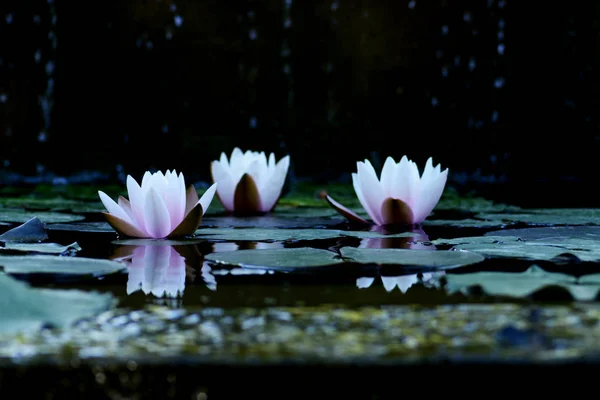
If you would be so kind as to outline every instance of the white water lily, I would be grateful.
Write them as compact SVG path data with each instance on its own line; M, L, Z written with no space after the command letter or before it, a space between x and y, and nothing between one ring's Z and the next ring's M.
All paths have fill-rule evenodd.
M388 157L385 162L379 180L371 163L367 160L357 163L357 172L352 174L353 184L357 196L364 209L376 225L384 225L399 224L414 225L422 223L435 207L439 201L447 180L448 168L442 172L439 164L434 168L431 157L427 160L423 174L419 177L419 170L415 163L404 156L397 164L392 157ZM328 196L327 200L333 208L351 221L363 223L370 223Z
M211 162L211 171L214 183L218 183L217 195L224 208L228 211L237 214L263 214L272 211L279 199L288 172L290 159L288 154L276 163L274 153L269 154L268 161L265 152L246 151L244 154L237 146L233 151L229 160L223 152L218 160Z
M386 292L391 292L397 287L401 293L406 293L410 287L420 282L425 283L431 280L445 275L445 271L440 271L436 272L423 272L420 280L418 274L414 274L395 276L379 276ZM358 289L365 289L370 287L375 280L375 277L363 277L357 278L356 284Z
M152 294L159 298L164 296L171 298L182 296L185 288L186 270L186 265L185 258L178 253L173 246L148 245L146 246L137 246L133 251L131 257L131 263L128 268L127 295L131 294L141 289L146 294Z
M120 195L117 203L102 191L98 192L101 200L108 211L104 214L107 221L118 233L126 236L144 238L159 238L185 236L192 235L198 227L217 190L217 184L212 184L200 199L193 185L189 185L186 192L185 182L182 172L178 176L175 169L164 174L160 171L155 173L146 172L143 177L141 187L132 176L127 176L127 186L129 201Z

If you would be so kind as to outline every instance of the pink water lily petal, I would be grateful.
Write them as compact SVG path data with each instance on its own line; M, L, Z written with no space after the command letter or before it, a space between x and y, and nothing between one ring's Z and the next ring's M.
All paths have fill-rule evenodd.
M234 181L231 175L222 162L218 161L213 161L211 164L211 172L214 183L218 183L217 192L219 199L227 211L234 211L234 195L237 182Z
M172 229L171 226L169 212L164 201L154 188L150 187L146 196L144 208L144 218L146 225L146 230L151 237L156 238L163 238L169 235Z
M263 211L267 212L273 209L281 194L289 168L290 159L287 155L280 160L276 165L274 161L274 155L272 152L269 161L269 169L274 168L268 179L267 183L262 190L261 195L261 199Z
M126 181L129 199L131 206L133 217L135 224L141 231L146 232L146 229L144 221L144 198L141 187L140 187L135 179L128 174Z
M380 221L378 214L373 213L370 209L370 206L365 197L362 190L362 185L359 177L357 173L352 173L352 180L354 189L358 199L364 209L373 221L374 223L378 224L380 223L376 221Z
M384 197L394 197L394 193L392 193L392 189L396 183L397 177L397 165L392 157L387 157L382 169L380 181L384 192Z
M367 160L363 163L358 162L358 175L361 186L362 193L369 208L366 210L374 221L378 224L382 224L381 213L381 205L384 198L383 189L378 179L372 164Z
M212 201L216 191L217 191L218 187L218 183L213 183L205 192L199 200L198 202L202 207L202 211L203 215L205 214L208 209L210 204Z
M435 207L440 199L447 181L448 169L441 172L439 164L436 168L432 167L431 159L428 159L425 170L421 179L421 185L419 197L421 198L419 205L418 210L415 216L415 223L420 223L425 220Z
M103 204L106 208L109 213L133 225L135 225L125 210L122 209L118 204L102 191L98 191L99 196Z

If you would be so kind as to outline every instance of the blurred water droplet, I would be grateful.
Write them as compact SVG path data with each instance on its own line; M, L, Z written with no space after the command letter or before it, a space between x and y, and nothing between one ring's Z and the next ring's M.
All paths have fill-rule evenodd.
M34 55L34 59L36 63L39 63L41 59L41 50L40 49L36 50L36 51Z
M505 23L504 19L501 19L498 21L498 25L500 29L504 29L505 25Z
M442 67L442 72L441 72L443 77L447 77L449 72L447 67L445 66Z
M13 16L12 13L10 13L6 15L5 19L7 24L11 24L13 20Z
M495 87L498 88L498 89L503 87L505 83L505 79L503 77L499 77L495 79L494 84Z
M285 17L284 24L284 28L287 29L291 27L292 26L292 22L291 18L287 17L286 19Z
M247 14L249 19L253 19L255 15L254 11L250 10Z
M472 16L470 12L466 11L468 12L465 12L463 16L463 20L466 22L470 22L472 20Z
M39 133L38 137L38 141L41 142L46 142L47 138L47 136L46 132L43 131Z
M484 126L484 122L482 120L478 120L475 125L475 129L480 129Z
M498 40L503 40L504 38L504 31L500 30L499 32L498 30L497 36Z
M431 102L432 106L435 107L439 104L438 99L436 97L432 97Z
M499 116L499 112L496 110L494 110L491 117L491 121L494 123L498 121Z
M169 128L167 123L163 124L161 129L163 134L167 134L169 132Z
M503 55L505 50L505 48L504 44L500 43L499 45L498 43L497 50L498 54Z
M255 40L257 37L257 32L253 27L249 32L249 36L250 40Z
M171 40L173 36L173 32L171 28L170 27L166 27L165 30L165 36L167 40Z
M4 167L8 167L10 164L10 162L7 158L3 163Z
M1 93L3 94L0 94L0 103L5 103L7 100L7 95L5 93Z
M47 75L52 75L54 71L54 62L51 60L50 60L46 63L45 70Z
M494 0L487 0L487 7L490 8L494 5L493 4Z
M461 58L460 56L455 56L454 61L456 67L460 66Z
M447 25L443 25L442 28L442 33L443 35L447 35L449 31L449 27Z
M45 169L45 167L41 164L36 164L36 172L39 174L43 173Z
M175 12L177 8L176 4L172 3L170 6L170 10L171 12Z
M146 48L148 49L152 49L153 47L153 42L149 40L146 43Z
M476 67L476 61L474 57L472 57L469 59L469 63L468 66L470 71L473 71Z
M505 0L500 0L498 3L498 8L504 8L505 4Z
M249 127L252 128L256 128L257 124L257 120L255 116L251 116L249 122Z
M409 0L408 7L410 9L414 9L415 5L416 5L416 1L415 0L411 0L410 2Z
M339 3L337 1L333 1L331 4L331 11L335 12L339 7Z
M286 63L283 67L283 71L285 75L290 75L291 73L291 69L290 65Z
M33 20L36 25L38 25L41 21L41 20L40 16L36 14L36 15L33 16Z
M183 17L179 16L180 15L175 15L174 18L174 23L176 27L181 27L183 23Z
M284 5L288 8L290 8L292 6L293 0L285 0L284 3Z

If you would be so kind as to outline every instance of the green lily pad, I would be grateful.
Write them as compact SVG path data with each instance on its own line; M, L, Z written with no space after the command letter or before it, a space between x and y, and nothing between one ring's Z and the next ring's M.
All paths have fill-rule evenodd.
M428 250L365 248L343 247L340 250L342 256L353 260L360 263L372 263L382 265L400 265L438 269L448 269L477 263L483 261L484 257L479 254L465 251Z
M483 236L506 236L519 237L520 239L528 241L533 240L551 240L554 242L559 242L570 238L591 239L600 240L600 227L596 226L560 226L556 227L541 227L514 229L507 229L488 232Z
M423 226L448 226L457 227L480 228L497 228L506 225L506 223L498 220L494 221L486 220L473 219L451 220L445 220L442 219L438 220L426 220L423 222Z
M27 243L11 242L7 242L4 247L0 247L0 252L5 251L33 252L37 253L54 254L60 254L64 253L68 251L80 251L81 247L76 242L69 245L62 245L55 243Z
M35 217L14 228L7 231L0 236L0 242L18 242L31 243L38 242L48 239L45 224Z
M45 223L61 223L77 221L85 219L84 216L72 214L66 214L55 212L45 212L27 211L20 209L8 209L0 208L0 221L16 223L23 223L34 217L38 218Z
M238 266L248 268L273 269L290 270L301 268L330 266L336 264L344 263L344 261L338 258L336 253L330 251L312 248L305 247L301 248L266 249L256 250L240 250L216 253L211 253L205 256L205 260L217 263Z
M179 240L161 239L140 239L130 238L132 239L127 239L115 240L110 243L118 245L139 246L170 246L187 245L191 245L203 242L204 239L197 238L183 239Z
M278 241L301 240L307 240L326 239L340 237L343 235L342 231L326 229L280 229L258 228L244 228L240 229L228 228L202 228L195 231L195 236L200 239L214 239L234 241Z
M583 261L595 261L600 260L600 241L593 239L566 238L552 239L541 238L537 240L526 241L514 236L485 236L481 237L470 237L450 239L436 239L431 243L438 244L445 244L454 245L453 249L460 250L466 250L482 254L486 256L493 257L516 258L534 260L545 260L549 261L561 254L568 253L576 256Z
M46 198L30 197L24 197L12 197L4 198L0 197L0 205L9 208L22 208L33 211L69 211L77 213L80 212L94 212L105 211L105 209L97 197L94 202L76 200L59 197Z
M428 236L423 232L405 232L385 234L374 231L341 231L342 236L347 236L361 238L383 238L415 238L415 240L428 240Z
M561 273L548 272L536 265L532 265L526 271L517 273L503 272L481 272L461 274L454 274L450 273L446 275L446 288L450 293L461 292L466 294L471 287L479 286L487 294L493 296L505 296L519 298L527 297L539 290L552 285L563 287L570 292L574 299L584 301L594 300L600 288L600 282L586 282L580 278L578 284L575 277Z
M505 213L497 214L493 213L479 214L475 216L477 218L508 222L518 222L535 225L600 225L600 209L577 209L565 208L563 209L530 209L522 213Z
M102 276L118 272L123 270L127 267L119 262L101 259L45 255L28 255L20 256L0 255L0 267L8 274L61 274Z
M78 290L56 290L32 288L28 285L9 276L0 274L0 326L0 334L13 334L31 332L38 330L43 326L48 324L60 328L64 328L83 318L89 318L109 309L116 302L110 294L104 294L93 292L86 292Z
M102 233L116 233L114 229L106 222L78 222L74 223L66 223L64 224L60 223L56 223L47 225L47 229L51 231L70 231L79 232Z

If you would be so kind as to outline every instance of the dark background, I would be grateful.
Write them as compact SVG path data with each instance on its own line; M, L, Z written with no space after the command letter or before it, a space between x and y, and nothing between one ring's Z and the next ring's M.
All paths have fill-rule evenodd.
M486 196L524 206L600 206L594 190L598 184L598 80L596 74L600 7L590 1L545 3L504 0L371 0L284 0L238 1L108 0L101 2L54 0L1 0L0 5L0 186L28 179L81 182L95 178L118 180L128 173L138 178L148 168L183 170L188 181L210 181L209 162L239 145L242 149L274 151L278 158L289 153L292 159L291 179L309 178L320 183L348 180L358 161L368 157L378 166L389 154L398 160L404 153L422 167L429 156L450 170L449 183L460 189L476 191Z

